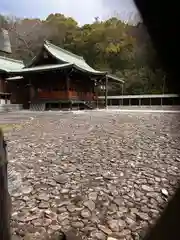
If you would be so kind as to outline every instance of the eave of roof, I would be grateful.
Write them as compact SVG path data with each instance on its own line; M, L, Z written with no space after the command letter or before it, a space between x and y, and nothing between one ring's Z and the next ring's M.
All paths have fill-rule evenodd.
M14 81L23 79L23 76L16 76L14 77L9 77L5 79L8 81Z
M57 70L61 70L69 68L72 68L73 65L68 63L64 64L60 64L46 65L38 66L29 68L25 68L17 70L9 71L10 74L15 75L23 75L29 73L34 73L43 72Z
M19 70L23 68L24 66L23 61L18 60L10 58L4 57L5 56L0 56L0 70L7 72L15 70Z
M109 74L107 75L108 79L109 80L113 82L113 81L116 82L124 83L124 79L123 81L122 79L112 75Z

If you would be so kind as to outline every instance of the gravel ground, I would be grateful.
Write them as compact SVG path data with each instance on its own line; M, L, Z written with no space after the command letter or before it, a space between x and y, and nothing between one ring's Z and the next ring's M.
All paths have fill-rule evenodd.
M143 233L147 227L155 221L174 192L176 188L179 176L180 156L179 138L180 126L180 113L143 113L91 111L78 114L72 113L32 113L27 116L32 119L21 128L6 134L8 141L8 155L11 168L19 173L22 179L22 185L12 192L13 211L11 225L15 239L45 239L46 233L50 234L59 229L66 231L73 229L84 239L97 239L102 240L114 238L119 239L139 239L139 235Z

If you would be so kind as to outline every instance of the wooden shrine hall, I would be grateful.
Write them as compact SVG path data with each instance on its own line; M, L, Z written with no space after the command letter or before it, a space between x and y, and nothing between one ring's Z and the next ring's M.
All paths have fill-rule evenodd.
M77 108L79 109L92 108L96 107L97 94L96 87L104 85L105 99L104 106L107 106L107 89L108 82L113 81L123 84L122 80L110 75L106 72L96 70L90 67L82 57L74 54L66 50L56 46L47 41L45 41L39 52L28 64L24 65L23 62L8 58L0 57L0 94L2 91L5 103L18 104L22 104L24 109L38 110L40 111L54 109L70 109Z

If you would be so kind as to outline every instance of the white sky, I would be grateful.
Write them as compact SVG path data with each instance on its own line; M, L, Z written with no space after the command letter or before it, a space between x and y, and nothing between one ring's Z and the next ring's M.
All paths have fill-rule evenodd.
M0 0L0 13L13 15L19 17L34 17L43 19L47 17L50 13L61 13L67 16L71 16L72 17L81 24L90 23L94 20L94 18L98 16L102 20L114 15L117 16L117 15L123 20L128 20L129 16L137 12L132 0L73 0Z

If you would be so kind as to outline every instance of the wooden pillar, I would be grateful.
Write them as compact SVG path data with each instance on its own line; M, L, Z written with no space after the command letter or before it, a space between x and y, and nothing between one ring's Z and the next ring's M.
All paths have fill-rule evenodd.
M123 101L124 89L124 85L122 83L122 90L121 88L122 92L121 95L122 93L122 107L123 105Z
M66 91L67 95L66 93L68 100L70 96L69 96L70 82L69 76L67 76L66 81Z
M5 93L5 80L3 76L0 76L0 91L1 93ZM7 96L3 95L0 97L1 103L3 103L4 105L4 100L6 104L6 97ZM2 97L3 96L5 97Z
M66 79L67 92L68 90L69 92L70 86L70 80L68 76Z
M7 81L4 81L4 93L7 93ZM5 94L5 104L7 104L7 94Z
M91 98L90 96L90 101L93 102L95 100L93 99L94 93L94 82L90 77L91 86L90 90L90 94Z
M98 109L99 107L99 99L98 96L99 98L97 91L96 92L96 105Z
M98 82L96 82L98 81L94 82L94 90L96 97L96 108L98 108L98 104L99 106L98 101Z
M28 95L29 100L28 103L30 105L32 100L32 96L31 85L31 81L29 78L27 86L28 89L27 90L29 94L28 93L29 97ZM26 86L25 85L25 87L26 87ZM29 107L30 107L30 106L29 105Z
M72 112L72 101L70 101L70 109Z
M4 90L4 80L0 75L0 92L2 92L3 94Z
M3 92L3 81L0 75L0 92ZM0 97L0 105L1 103L1 95Z
M34 87L30 82L29 87L29 102L31 103L33 99L35 96L35 91Z
M107 108L108 104L108 78L106 75L105 80L105 108Z

